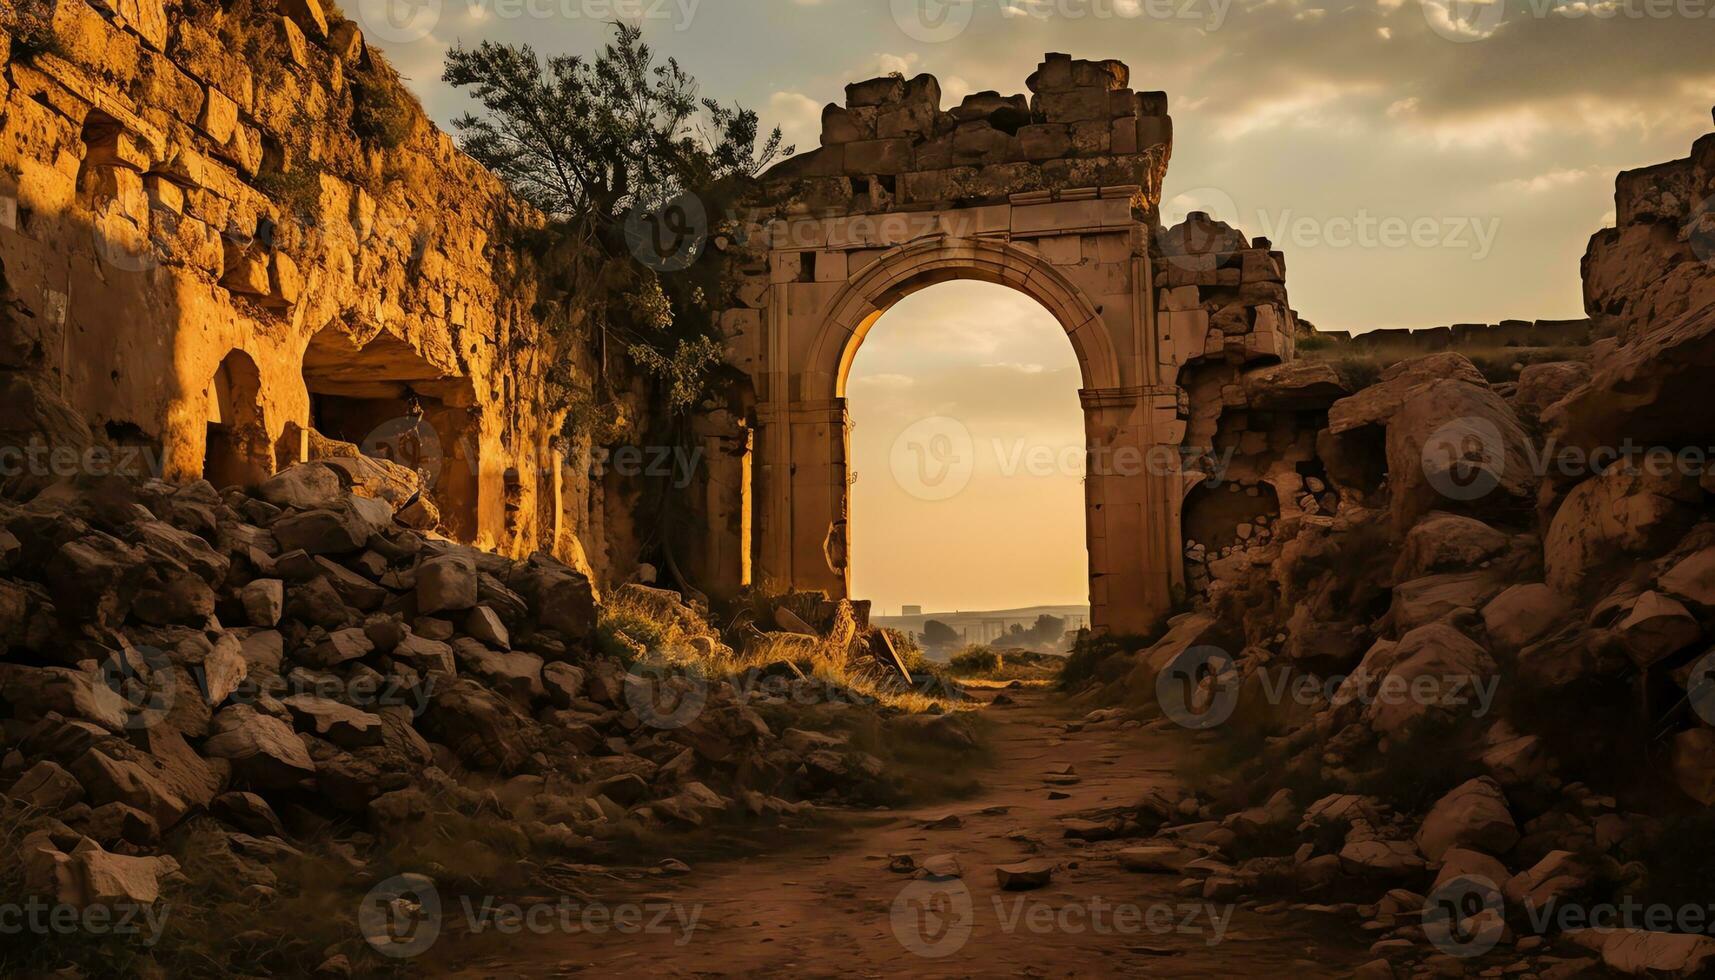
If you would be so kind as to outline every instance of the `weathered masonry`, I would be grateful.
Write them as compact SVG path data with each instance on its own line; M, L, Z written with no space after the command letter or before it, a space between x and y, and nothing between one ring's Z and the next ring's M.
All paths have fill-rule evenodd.
M739 307L724 314L730 360L753 380L755 399L751 512L725 527L749 540L710 553L749 553L751 567L718 569L716 580L748 575L756 581L847 595L852 557L848 545L849 451L846 377L867 332L889 307L914 291L952 279L981 280L1014 288L1043 304L1063 326L1080 362L1088 451L1087 538L1093 623L1099 628L1140 633L1166 612L1185 587L1180 513L1187 494L1205 475L1202 446L1188 431L1209 439L1220 414L1223 384L1199 384L1191 397L1187 371L1213 365L1231 382L1246 363L1290 360L1297 322L1286 304L1283 257L1225 227L1197 219L1168 231L1157 220L1172 133L1164 94L1132 91L1126 65L1050 54L1027 82L1031 96L979 93L942 112L938 82L931 76L881 78L847 86L846 105L824 109L822 147L770 170L746 242L732 250Z

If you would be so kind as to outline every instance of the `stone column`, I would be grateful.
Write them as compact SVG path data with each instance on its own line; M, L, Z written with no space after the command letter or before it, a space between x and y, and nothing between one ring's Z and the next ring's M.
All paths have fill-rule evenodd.
M846 404L844 398L818 402L795 402L784 412L759 412L760 458L756 476L763 507L757 529L760 542L757 579L770 587L825 591L831 598L847 597L849 589L848 500L849 445Z
M1161 423L1172 416L1177 403L1176 388L1130 387L1082 390L1080 394L1085 412L1087 445L1086 496L1092 627L1120 634L1146 634L1171 611L1177 587L1182 589L1183 571L1174 523L1173 489L1178 483L1179 456L1170 428Z

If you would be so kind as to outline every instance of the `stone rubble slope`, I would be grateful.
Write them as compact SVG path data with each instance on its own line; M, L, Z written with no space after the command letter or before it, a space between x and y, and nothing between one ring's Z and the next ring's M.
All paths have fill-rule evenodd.
M252 492L112 477L61 481L22 504L0 503L0 789L7 813L24 804L21 868L28 891L74 907L116 901L151 904L181 868L170 852L194 832L196 858L230 864L224 879L247 898L266 904L277 891L270 865L312 841L334 838L358 861L443 812L510 822L539 847L571 854L632 827L687 829L723 821L776 822L806 819L816 801L861 801L890 791L884 761L852 744L841 715L879 712L872 699L807 682L789 662L726 677L629 664L596 652L601 602L585 575L543 554L515 561L418 532L397 521L393 503L408 499L360 479L385 469L316 462L289 467ZM674 594L631 584L617 595L713 632ZM969 746L958 718L924 716L913 735Z
M1148 647L1099 665L1089 704L1125 704L1159 730L1197 729L1222 767L1194 778L1188 794L1152 794L1117 816L1142 828L1120 863L1178 877L1186 894L1337 912L1360 923L1377 957L1360 976L1591 975L1703 976L1715 971L1715 940L1707 936L1710 807L1715 805L1715 706L1707 676L1715 659L1715 420L1703 389L1715 359L1715 267L1705 202L1715 190L1714 135L1684 160L1619 178L1620 228L1595 236L1585 268L1591 312L1609 335L1573 360L1530 365L1513 382L1493 383L1464 355L1450 350L1400 361L1350 393L1326 386L1316 449L1337 506L1279 515L1268 538L1255 538L1209 562L1202 596ZM1264 403L1285 379L1278 370L1247 372L1247 398ZM1630 901L1672 916L1591 918Z

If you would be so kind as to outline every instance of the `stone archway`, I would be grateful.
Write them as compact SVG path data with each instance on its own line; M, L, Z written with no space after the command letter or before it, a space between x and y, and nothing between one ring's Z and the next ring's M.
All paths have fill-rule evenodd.
M747 552L750 563L702 570L713 591L730 592L747 583L848 595L849 445L844 380L867 331L899 298L935 283L969 278L1013 287L1044 305L1064 328L1080 362L1088 457L1086 499L1092 625L1117 633L1145 633L1161 621L1185 590L1180 523L1187 457L1204 453L1181 448L1194 409L1219 411L1218 405L1196 406L1179 382L1182 367L1211 359L1234 365L1290 358L1295 321L1286 303L1280 254L1200 215L1196 227L1160 228L1157 212L1173 135L1164 93L1132 91L1126 65L1050 54L1027 82L1030 96L980 92L945 111L933 76L893 76L847 85L845 105L825 107L821 146L765 173L742 235L725 242L735 305L721 315L729 365L750 377L756 405L744 439L753 446L751 520L735 525L749 539L715 552Z
M217 487L255 486L272 473L272 453L260 402L261 382L259 370L254 360L242 350L232 350L222 361L211 378L207 392L207 412L202 476Z
M303 359L303 378L310 400L310 427L327 438L353 444L364 453L385 458L418 471L449 535L464 541L476 541L482 528L479 522L482 487L475 391L469 378L450 373L433 364L406 341L382 330L363 343L337 323L312 336Z

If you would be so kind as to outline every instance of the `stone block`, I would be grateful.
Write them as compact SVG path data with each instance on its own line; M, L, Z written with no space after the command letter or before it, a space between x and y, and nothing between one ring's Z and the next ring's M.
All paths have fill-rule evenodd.
M1110 125L1109 150L1116 155L1138 153L1138 127L1136 118L1128 117L1113 120Z
M902 75L895 74L846 85L846 107L851 108L897 103L905 96L906 82Z
M905 139L877 139L850 143L845 146L845 169L848 174L896 175L912 170L912 155L910 141Z
M849 109L830 103L823 108L822 120L821 143L824 147L871 139L876 135L876 114L875 110Z
M233 101L214 87L209 87L205 90L203 107L198 120L198 128L207 135L218 145L225 145L231 140L238 125L238 107Z
M1073 123L1069 128L1073 152L1082 155L1097 155L1109 152L1112 123L1106 120Z
M1070 152L1072 144L1069 129L1065 124L1057 123L1023 126L1018 132L1018 138L1025 160L1045 160L1059 158Z
M986 122L963 123L954 131L952 144L955 157L961 161L1003 163L1013 158L1013 140L1006 133L995 129Z
M934 132L937 113L936 107L926 102L912 102L893 108L884 109L877 118L875 131L878 138L927 137Z
M1107 90L1097 88L1078 88L1064 92L1050 92L1037 95L1032 101L1033 113L1049 122L1104 121L1110 119Z
M319 41L327 39L329 35L328 22L319 0L282 0L279 5L282 12L289 17L309 36Z

